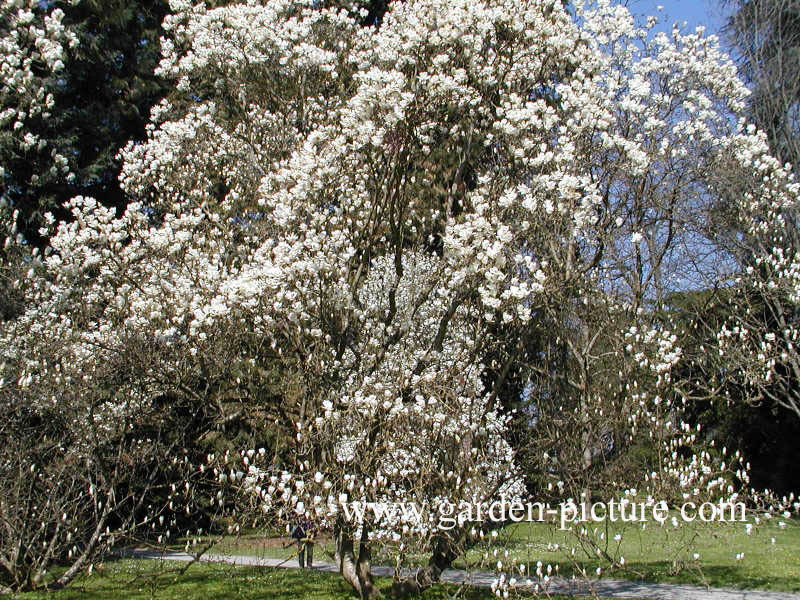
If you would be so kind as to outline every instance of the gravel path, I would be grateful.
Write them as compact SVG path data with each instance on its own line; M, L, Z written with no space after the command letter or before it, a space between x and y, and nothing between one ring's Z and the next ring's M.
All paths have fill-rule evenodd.
M709 588L698 586L663 583L654 583L607 579L591 580L571 580L564 578L552 578L546 590L553 594L578 595L596 595L602 598L617 598L665 600L800 600L800 594L757 590L752 591L731 589ZM298 568L295 559L291 560L231 555L207 554L201 557L201 561L236 565L290 568ZM442 580L449 583L473 585L479 587L490 587L494 579L493 573L479 571L469 572L458 570L446 570L442 576ZM163 553L146 550L133 550L123 554L129 557L147 559L160 559L186 562L194 560L191 555L180 552ZM314 565L314 570L325 572L339 572L337 567L334 563L321 562ZM391 577L394 573L394 569L390 567L374 566L371 571L374 575Z

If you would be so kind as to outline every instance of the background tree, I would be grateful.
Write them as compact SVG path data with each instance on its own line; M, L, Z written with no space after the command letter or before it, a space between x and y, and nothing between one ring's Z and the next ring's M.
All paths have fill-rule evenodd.
M752 92L749 102L749 118L758 128L766 133L768 141L776 157L797 166L800 152L800 3L795 0L735 0L726 3L733 11L726 27L726 32L741 72Z
M775 198L772 206L748 197L748 204L737 200L732 194L745 193L751 173L731 174L728 182L722 183L729 191L719 195L715 221L719 230L716 238L721 248L739 268L742 277L735 282L737 293L720 298L720 304L731 311L730 320L719 336L727 351L740 356L738 373L744 389L752 389L755 402L763 400L800 417L800 401L796 393L800 367L794 346L797 315L797 282L794 274L800 253L800 236L797 204ZM800 158L800 120L800 4L792 0L749 0L735 3L727 28L729 40L751 93L748 103L748 115L779 163L789 170L797 166ZM748 352L756 361L747 360Z

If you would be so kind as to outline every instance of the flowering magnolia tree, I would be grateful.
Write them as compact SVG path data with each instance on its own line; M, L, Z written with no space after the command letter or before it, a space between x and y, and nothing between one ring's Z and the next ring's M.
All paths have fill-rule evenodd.
M718 262L700 259L712 244L712 200L730 192L730 174L767 163L769 172L744 184L753 201L765 201L778 189L791 201L789 176L770 161L761 139L737 120L746 92L713 39L683 34L648 36L621 6L579 4L577 19L556 2L417 0L392 4L379 27L362 27L358 6L330 7L294 0L233 3L220 9L173 0L159 71L176 83L174 93L154 110L147 142L124 150L123 186L138 199L119 217L87 197L72 200L73 221L55 224L46 256L19 258L31 271L14 279L23 311L3 324L0 353L2 389L38 414L55 409L90 415L95 449L108 451L166 405L211 412L221 424L247 411L252 422L276 441L264 448L208 456L191 477L216 476L215 505L229 518L283 520L307 514L332 528L341 574L364 599L379 595L369 571L375 545L389 545L399 558L419 550L432 557L414 585L425 586L484 533L467 521L447 530L436 527L436 509L441 505L523 498L524 482L511 445L501 395L511 371L529 374L527 393L540 415L530 432L539 467L563 498L589 494L609 450L619 454L642 437L659 449L652 471L615 476L614 483L673 498L727 498L736 493L731 472L739 465L710 453L682 420L681 388L670 375L682 352L657 311L670 291L727 276ZM565 360L560 364L520 350L528 339L548 328ZM422 507L422 512L353 512L352 506L400 503ZM185 469L176 469L170 502L195 493ZM135 436L137 448L160 453L158 437Z
M186 448L192 448L192 422L165 388L156 393L146 382L150 377L135 369L148 368L148 360L158 360L157 344L147 337L120 340L115 352L106 355L110 362L87 361L96 342L86 335L97 316L98 297L85 304L75 295L89 290L80 283L91 267L55 275L36 253L17 243L14 228L17 215L5 209L3 224L11 227L3 231L2 270L4 305L0 387L4 408L0 421L0 477L4 491L0 505L0 592L43 587L63 587L91 566L120 540L167 539L178 523L175 514L205 518L195 508L193 483L202 476L188 461ZM64 250L64 232L54 238L52 248ZM6 377L27 371L14 381ZM67 566L53 574L53 565ZM58 250L53 250L47 260L56 258ZM67 337L55 339L59 329ZM39 320L49 313L49 324Z
M64 68L68 51L79 43L76 34L63 24L64 13L62 9L36 0L4 0L0 8L0 78L0 125L2 132L0 139L0 154L6 162L26 156L41 166L32 176L31 185L38 185L41 180L69 175L68 158L61 154L61 148L48 147L46 142L33 133L36 124L49 119L55 102L53 93L58 85L57 76ZM0 178L5 174L5 169L0 166ZM72 5L79 0L71 0Z
M718 395L720 390L744 390L745 398L752 402L767 402L800 417L800 398L797 385L800 375L800 355L796 346L799 333L798 312L800 305L800 244L798 238L798 186L790 176L791 168L766 155L767 139L760 135L762 154L751 155L752 149L739 150L754 161L753 170L737 176L732 187L741 198L726 216L727 229L722 242L739 267L732 275L730 288L721 293L712 307L717 312L717 320L697 319L696 327L712 336L711 345L717 350L709 359L697 361L711 373L711 386L703 389L711 396ZM761 194L753 193L754 186L761 190Z

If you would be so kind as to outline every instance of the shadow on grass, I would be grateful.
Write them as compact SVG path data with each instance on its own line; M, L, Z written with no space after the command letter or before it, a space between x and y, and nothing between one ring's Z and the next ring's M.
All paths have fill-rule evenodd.
M208 564L194 564L182 575L177 567L156 561L139 561L121 560L107 563L102 570L82 579L69 588L56 592L19 594L19 600L37 600L48 598L55 600L251 600L351 600L357 597L340 575L321 572ZM487 600L493 597L489 591L451 586L438 586L414 597L423 600L442 600L455 597L471 600ZM391 580L381 578L378 582L385 595L390 598Z
M786 592L800 592L800 578L773 574L766 575L757 573L739 566L703 565L702 569L689 566L675 573L672 561L664 561L630 562L624 570L605 571L604 577L610 579L657 583L690 585L747 590L770 590ZM577 568L573 565L553 561L552 566L559 565L559 573L563 576L570 577L574 575L581 577L580 568L593 575L595 569L602 564L595 561L580 561Z
M181 565L157 561L123 559L109 562L90 576L81 579L68 589L50 593L30 593L17 596L20 600L42 600L47 597L56 600L267 600L291 600L296 599L319 600L351 600L357 597L340 575L322 572L258 567L237 567L229 565L204 563L192 565L186 572L181 573ZM630 580L657 581L681 584L708 585L713 587L778 589L800 591L800 583L794 578L761 577L745 573L734 567L706 566L702 575L697 571L686 570L676 575L671 574L672 565L667 560L633 564L625 578ZM422 600L443 600L456 597L468 600L487 600L494 597L489 590L441 585L413 597ZM378 583L387 598L391 598L391 580L379 578ZM622 580L621 573L607 573L609 578ZM567 574L562 566L562 574Z
M754 574L736 566L704 565L702 571L694 569L686 569L676 574L672 573L672 563L668 561L653 561L645 563L632 563L629 573L636 572L641 573L642 577L633 577L629 574L624 577L644 581L656 581L668 583L703 585L722 588L776 590L796 592L800 590L800 580L794 577L788 577L777 576L773 574L769 576ZM609 577L614 578L616 574L610 572Z

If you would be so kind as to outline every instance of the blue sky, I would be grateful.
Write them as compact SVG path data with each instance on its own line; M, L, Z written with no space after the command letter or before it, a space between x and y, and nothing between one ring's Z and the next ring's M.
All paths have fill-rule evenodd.
M718 33L720 28L724 23L727 12L720 0L629 0L625 3L634 15L659 15L664 23L659 29L669 30L674 22L687 22L688 29L692 30L699 25L705 26L707 34ZM659 13L656 9L660 4L664 9Z

